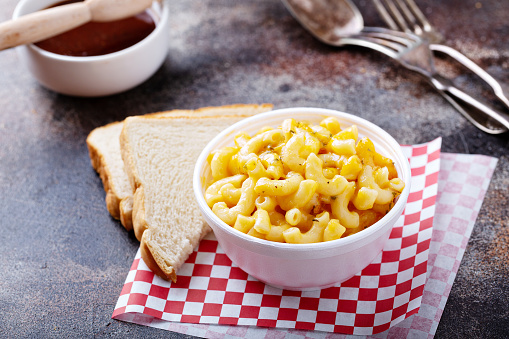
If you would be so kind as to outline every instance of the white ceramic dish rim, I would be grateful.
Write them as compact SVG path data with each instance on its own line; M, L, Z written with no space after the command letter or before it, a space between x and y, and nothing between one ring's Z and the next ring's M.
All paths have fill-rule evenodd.
M129 53L133 49L143 48L143 45L147 44L157 36L160 30L162 30L166 21L169 20L169 13L168 0L163 0L161 1L154 1L152 7L156 3L160 4L161 8L159 15L159 18L156 22L156 27L147 37L135 44L119 51L102 55L94 56L71 56L63 55L47 51L33 44L28 44L25 46L29 48L46 57L72 63L89 63L97 61L106 61L110 59L113 59L121 55ZM21 14L20 12L23 6L27 3L34 0L21 0L17 5L13 13L12 18L15 19L23 15L30 14L28 13ZM52 0L50 4L58 3L59 0ZM41 9L49 5L44 5Z
M404 162L400 164L403 173L400 173L403 177L408 178L405 183L405 187L396 203L390 211L381 220L364 230L348 237L326 242L307 244L291 244L274 242L250 236L233 228L225 223L214 214L206 203L203 194L202 176L201 178L202 167L195 166L193 177L193 188L196 199L202 210L211 211L207 214L211 218L225 231L244 240L268 249L281 248L298 252L307 251L325 251L333 249L339 246L346 247L354 243L362 243L363 239L370 239L370 236L382 229L385 224L385 220L397 218L396 214L401 214L407 201L410 190L410 183L411 173L409 164L401 150L400 146L393 137L376 125L364 119L351 114L335 110L321 108L307 107L298 107L296 108L286 108L258 114L254 116L242 120L227 128L210 141L198 157L197 164L205 164L208 156L214 149L219 141L229 135L233 135L233 132L240 131L239 126L243 126L247 124L252 120L258 120L264 116L271 116L278 115L283 116L288 113L306 113L328 115L332 115L340 117L346 117L358 125L365 126L384 138L390 145Z

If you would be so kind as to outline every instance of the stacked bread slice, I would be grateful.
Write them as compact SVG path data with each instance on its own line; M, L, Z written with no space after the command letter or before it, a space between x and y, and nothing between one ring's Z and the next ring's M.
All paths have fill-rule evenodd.
M209 141L221 131L245 117L271 110L272 105L231 105L233 106L209 107L196 110L177 110L131 117L122 122L113 123L93 130L86 139L93 168L100 174L106 194L106 206L111 215L122 223L127 230L134 229L135 234L140 243L142 257L150 269L160 276L168 280L176 281L176 272L197 245L199 241L210 229L203 221L193 195L192 179L194 166L198 156Z

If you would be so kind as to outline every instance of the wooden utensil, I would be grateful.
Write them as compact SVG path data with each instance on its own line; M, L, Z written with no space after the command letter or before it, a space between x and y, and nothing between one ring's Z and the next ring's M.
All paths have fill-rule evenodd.
M0 50L6 49L25 44L37 42L59 34L91 21L104 22L117 20L129 17L137 14L143 11L151 5L153 0L86 0L86 1L59 6L35 12L0 24Z

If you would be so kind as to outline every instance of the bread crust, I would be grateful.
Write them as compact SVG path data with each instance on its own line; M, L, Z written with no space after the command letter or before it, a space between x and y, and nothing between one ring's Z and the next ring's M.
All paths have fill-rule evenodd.
M157 275L162 278L166 280L170 280L175 283L177 279L176 271L171 267L164 270L159 267L166 267L163 260L156 260L152 253L155 253L154 249L150 249L150 242L146 240L150 231L143 232L143 236L140 242L140 249L141 255L146 265Z
M123 123L121 122L114 122L94 130L88 135L86 142L92 166L100 176L106 195L105 197L106 207L111 216L116 219L121 220L122 225L126 228L127 232L132 230L132 221L125 216L131 212L129 211L120 209L124 199L120 199L116 193L110 178L113 178L104 155L96 146L92 140L93 136L93 133L102 128L108 128L114 125ZM123 217L125 221L122 221Z
M122 199L119 206L120 210L120 220L122 224L126 229L127 231L131 231L133 228L132 216L133 208L133 198L131 197L127 197L129 198Z
M148 225L145 218L145 197L144 190L143 186L139 186L136 190L133 197L133 214L132 212L133 220L133 227L136 238L141 241L144 232L148 229Z

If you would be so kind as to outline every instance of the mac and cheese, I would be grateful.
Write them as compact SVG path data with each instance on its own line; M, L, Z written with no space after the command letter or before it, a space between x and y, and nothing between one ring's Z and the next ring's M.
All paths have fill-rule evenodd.
M235 146L223 148L212 153L208 158L211 168L212 180L205 192L205 200L214 213L227 224L244 233L266 240L291 243L308 243L335 240L358 232L380 220L392 207L405 186L404 182L399 178L393 162L376 151L373 142L367 137L359 138L357 126L353 125L343 129L333 116L322 120L318 126L288 118L277 128L266 127L252 137L243 131L235 136Z

